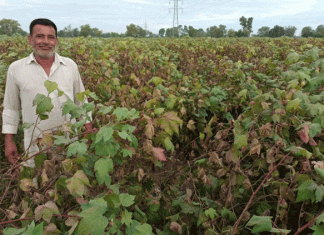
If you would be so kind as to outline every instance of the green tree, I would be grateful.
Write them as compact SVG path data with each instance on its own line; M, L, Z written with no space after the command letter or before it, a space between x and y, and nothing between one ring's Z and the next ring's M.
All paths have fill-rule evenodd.
M227 33L227 37L235 37L235 35L236 31L233 29L229 29Z
M129 24L131 25L126 26L126 30L127 28L125 35L128 37L146 37L148 32L139 26L134 24Z
M81 26L80 35L81 36L87 37L87 36L91 35L91 28L89 24L85 24L87 25L83 25Z
M200 28L197 30L197 35L195 36L200 37L205 37L206 35L206 31L205 33L204 29Z
M160 37L164 37L165 31L164 27L163 29L162 27L159 31L159 35Z
M218 38L222 37L226 37L226 26L224 25L219 25L219 27L215 26L212 26L207 29L207 35L211 37Z
M102 30L100 30L97 28L91 28L90 35L94 37L100 37L102 34Z
M276 25L275 24L274 28L272 28L269 32L269 37L275 38L276 37L280 37L285 35L285 31L284 27Z
M243 27L243 31L246 36L247 33L249 37L252 32L253 32L252 29L253 17L246 18L243 16L238 20L240 21L240 25Z
M320 25L316 28L315 35L316 37L320 38L324 38L324 25Z
M131 24L127 26L126 25L126 30L127 28L125 35L128 37L136 37L137 35L137 29L135 24Z
M136 27L137 31L137 37L146 37L147 35L146 29L145 31L142 27L141 27L137 25Z
M296 30L297 32L297 28L294 26L289 26L284 28L285 32L285 34L283 35L290 37L294 37L295 35Z
M315 31L309 26L307 26L303 28L301 32L301 36L304 37L314 37L315 35Z
M189 27L188 33L190 37L196 37L197 35L197 30L193 28L195 27L190 26Z
M258 30L257 36L260 37L269 37L269 35L270 27L266 26L264 26L259 29Z
M242 38L242 37L246 37L246 36L245 32L241 29L235 32L235 37Z
M0 20L0 34L5 34L10 36L16 33L24 35L27 35L27 33L21 29L20 24L15 20L2 18L4 19Z

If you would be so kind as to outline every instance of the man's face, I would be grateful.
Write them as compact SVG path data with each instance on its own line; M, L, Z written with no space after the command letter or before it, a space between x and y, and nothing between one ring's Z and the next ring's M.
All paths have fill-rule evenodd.
M47 58L51 58L54 56L54 52L57 44L58 43L54 28L50 26L42 25L35 25L32 31L32 35L28 36L29 43L33 50L36 56L37 56L44 59Z

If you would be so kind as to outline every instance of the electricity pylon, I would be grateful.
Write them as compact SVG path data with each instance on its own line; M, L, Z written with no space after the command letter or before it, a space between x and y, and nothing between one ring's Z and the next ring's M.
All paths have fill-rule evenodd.
M180 1L182 1L183 4L183 0L169 0L171 1L169 2L174 1L174 8L169 8L174 10L173 25L172 35L174 38L175 28L178 28L179 24L178 12L179 10L180 9L184 10L182 9L184 8L179 8L178 3Z

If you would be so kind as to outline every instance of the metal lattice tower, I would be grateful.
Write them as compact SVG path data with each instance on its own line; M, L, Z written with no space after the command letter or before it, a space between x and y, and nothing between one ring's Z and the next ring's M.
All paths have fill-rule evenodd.
M184 8L179 8L178 4L179 6L178 2L181 1L182 1L183 4L183 0L169 0L174 2L174 8L169 8L174 10L173 25L172 36L174 37L175 30L173 29L178 28L179 24L178 12L179 10L180 9L184 10L182 9Z

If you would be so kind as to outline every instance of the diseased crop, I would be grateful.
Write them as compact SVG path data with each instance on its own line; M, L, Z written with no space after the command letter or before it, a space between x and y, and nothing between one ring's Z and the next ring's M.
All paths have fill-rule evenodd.
M87 97L91 101L80 108L66 101L62 112L78 120L75 124L68 123L58 132L45 135L40 142L44 150L35 156L36 169L22 167L18 176L11 173L20 166L10 166L4 156L3 135L0 139L1 145L0 223L4 234L237 234L299 234L303 232L323 234L324 164L323 146L324 110L324 41L320 39L265 38L225 39L200 38L158 39L105 39L81 38L61 39L57 49L58 53L71 58L78 64L84 84L88 90L78 95L80 101ZM0 39L0 99L2 104L6 72L10 63L31 53L25 38L19 36L7 37L3 35ZM34 101L39 117L45 119L51 108L50 96L38 95ZM85 120L89 111L93 113L94 132L83 135ZM16 137L16 142L21 144L23 128L28 128L29 124L22 124ZM46 81L45 85L49 93L57 89L56 84ZM31 157L22 155L20 163Z

